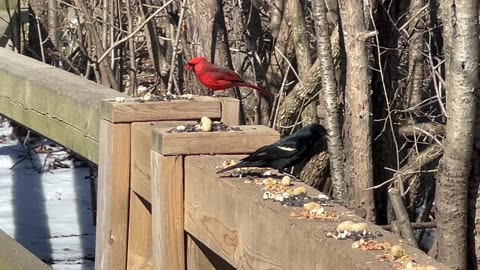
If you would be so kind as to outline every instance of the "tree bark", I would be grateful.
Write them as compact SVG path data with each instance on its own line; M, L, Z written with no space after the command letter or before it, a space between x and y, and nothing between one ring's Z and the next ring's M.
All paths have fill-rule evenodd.
M329 175L329 156L326 151L322 151L311 158L305 165L302 169L300 173L300 179L309 185L321 191Z
M445 32L445 45L450 44L450 51L446 52L447 74L446 80L447 92L446 103L448 118L446 132L446 142L445 153L439 164L436 194L438 247L438 260L455 269L467 269L467 198L468 182L471 165L476 109L476 91L478 91L479 75L479 26L478 22L479 4L478 0L467 0L453 1L445 1L443 14L447 16L443 18L444 23L448 21L444 26Z
M199 30L202 47L197 49L197 56L205 55L209 58L211 62L221 66L226 66L234 71L233 63L229 49L228 35L225 23L225 17L221 0L206 0L204 1L194 1L194 13L197 26ZM240 103L240 124L245 124L245 119L244 109L242 103ZM238 88L228 92L229 96L241 98L240 92Z
M302 83L305 76L309 71L312 65L312 58L311 54L308 34L305 22L305 16L302 4L302 1L296 0L287 0L288 12L288 17L292 27L298 71L299 71L300 81L297 83ZM311 102L304 107L301 113L302 123L304 125L318 122L315 102Z
M57 3L57 0L48 0L48 29L49 37L55 48L58 49L59 43L59 17L58 19L59 14L58 11L59 7Z
M281 23L280 28L277 39L274 42L274 46L268 67L267 72L267 80L270 90L274 94L278 93L283 85L284 79L286 77L291 77L292 72L289 73L288 62L292 62L295 56L295 51L294 44L292 41L292 33L291 28L284 15L284 17ZM291 89L284 89L286 92Z
M403 238L406 239L409 244L415 247L418 247L418 245L410 223L409 216L404 204L402 198L398 189L394 188L390 188L388 191L389 198L391 202L393 209L394 209L397 223L400 230Z
M409 32L411 37L409 44L408 62L409 74L407 79L409 83L409 89L408 91L409 95L407 108L416 107L413 111L418 113L420 110L416 106L421 103L424 90L424 81L425 69L424 54L425 40L424 42L425 31L424 16L417 14L426 4L425 0L412 0L410 7L410 16L408 17L416 16L411 23Z
M344 175L344 170L343 166L345 158L343 150L343 144L341 128L341 119L338 98L339 94L336 80L335 69L330 42L329 27L327 17L327 9L324 0L313 0L313 6L314 16L317 26L317 45L318 57L320 61L322 82L323 95L324 99L319 101L325 103L325 107L327 111L325 122L329 137L327 141L333 192L333 197L341 203L345 203L347 190Z
M471 269L480 269L480 234L478 233L480 230L480 198L479 194L480 176L480 146L473 154L473 164L469 182L468 222L468 230L467 234L468 240L468 253L467 257L474 261L466 262L474 265ZM477 130L476 134L480 133Z
M298 114L304 106L313 100L313 98L321 85L320 66L320 61L318 58L303 79L303 84L296 84L293 90L285 97L284 101L279 108L277 127L281 134L289 134L289 132L293 126L298 116ZM340 53L338 31L334 30L330 38L332 53L334 61L334 65L337 67ZM303 100L309 101L306 104Z
M163 69L164 67L160 63L167 63L165 50L162 47L159 41L157 30L155 22L151 20L144 26L145 36L147 46L147 50L149 54L149 57L155 69L157 76L162 78L158 79L166 81L168 74L168 70L169 66L166 67L168 69ZM145 4L152 5L151 0L143 0L139 2L140 7L139 9L141 14L142 20L145 20L151 13L148 7L145 6Z
M285 4L286 0L272 0L270 4L270 28L272 37L275 41L278 37L280 32L282 21L284 14Z
M225 25L225 21L221 1L217 0L209 0L207 1L195 1L195 17L197 25L200 31L200 38L202 43L201 54L200 52L196 55L205 55L209 58L211 62L223 66L228 66L229 68L233 68L230 57L228 41L226 38L227 31Z
M345 101L345 117L344 130L351 149L346 149L350 153L346 158L352 160L346 164L351 164L351 168L346 168L345 174L350 174L348 178L351 179L351 183L353 194L353 198L351 205L359 214L364 215L370 221L375 221L375 207L373 190L364 190L372 186L373 182L372 155L372 137L371 102L369 78L368 73L368 57L366 45L367 34L364 15L363 10L363 0L339 0L343 28L345 36L345 48L348 61L346 66L347 70L346 78Z
M93 22L92 14L85 1L83 0L75 0L75 4L83 13L87 22L86 25L87 30L91 33L92 38L92 42L93 42L95 46L96 56L97 59L105 53L105 49L102 44L102 41L96 28ZM106 86L111 87L118 90L119 86L114 76L112 68L109 63L109 59L108 55L102 62L96 64L99 66L101 78L101 83Z

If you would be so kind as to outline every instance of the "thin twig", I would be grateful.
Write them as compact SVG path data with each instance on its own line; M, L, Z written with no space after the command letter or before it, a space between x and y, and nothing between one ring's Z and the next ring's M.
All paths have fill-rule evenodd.
M173 83L172 83L175 66L174 64L178 49L178 44L180 37L182 24L183 24L184 15L186 7L186 0L183 0L181 5L181 9L179 17L179 19L174 42L173 41L172 55L170 67L170 71L169 76L167 88L167 94L171 94L172 86L173 88ZM173 37L173 32L172 35Z
M145 25L147 23L151 20L154 19L157 14L158 14L169 5L174 2L174 0L170 0L167 2L141 23L139 25L133 32L124 38L117 41L110 47L105 51L103 55L99 58L97 62L99 63L103 61L114 48L123 43L127 41L141 30Z

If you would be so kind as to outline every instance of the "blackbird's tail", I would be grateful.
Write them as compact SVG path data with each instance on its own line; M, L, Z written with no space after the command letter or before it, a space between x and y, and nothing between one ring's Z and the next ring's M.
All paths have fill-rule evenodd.
M274 95L265 89L259 87L255 85L246 82L244 83L239 83L238 86L242 86L252 88L256 90L265 96L270 97L271 97Z

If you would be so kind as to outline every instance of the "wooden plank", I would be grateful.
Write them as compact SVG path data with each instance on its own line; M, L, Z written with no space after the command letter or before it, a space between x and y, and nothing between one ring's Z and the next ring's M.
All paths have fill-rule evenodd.
M141 196L150 203L151 199L151 179L150 177L151 173L150 152L153 144L152 141L152 129L165 127L170 128L180 125L195 123L195 121L162 121L160 122L142 122L132 123L131 130L132 134L131 164L131 189Z
M176 133L170 133L168 128L159 128L153 130L154 138L154 144L153 149L158 152L164 155L174 155L185 154L189 155L200 154L229 154L250 153L265 145L276 142L279 138L279 132L265 126L257 125L240 126L241 131L221 132L198 132Z
M23 269L42 270L51 270L51 268L47 265L25 248L0 229L0 269L5 270L19 270Z
M92 137L98 139L99 133L99 122L101 115L101 100L106 99L115 99L115 97L127 97L126 95L76 75L13 52L0 48L0 82L0 95L9 98L11 102L22 106L27 110L32 110L64 122L76 128L85 132ZM0 107L0 113L4 110ZM51 134L42 134L46 136Z
M21 124L68 148L96 164L98 161L98 138L96 139L86 134L84 130L80 130L56 118L49 117L49 115L40 113L37 111L26 109L21 105L11 102L10 98L0 97L0 114Z
M199 246L201 243L194 239L191 235L187 234L187 244L186 259L187 257L186 268L188 270L214 270L215 268L213 264L208 259Z
M392 269L392 263L377 260L376 256L382 254L382 251L364 251L360 249L352 249L352 241L340 241L326 237L325 232L334 230L339 222L301 220L290 217L290 213L298 208L285 207L276 202L263 200L261 187L254 184L247 184L242 180L231 178L219 178L215 173L215 167L227 158L238 158L238 156L186 156L185 161L184 206L185 230L238 269L340 269L345 270L352 269ZM421 251L406 244L401 244L408 255L418 263L437 267L437 269L448 269L447 267L436 262ZM331 202L332 206L325 210L341 215L341 221L346 219L364 221L344 208ZM380 242L387 241L393 244L400 244L400 238L370 223L370 230L382 232L383 236L375 239ZM320 192L302 183L294 183L306 188L309 195L315 196Z
M0 113L17 122L72 150L95 163L98 162L99 127L101 112L101 100L127 96L119 92L60 69L50 66L28 57L0 48L0 102Z
M114 124L104 120L101 120L99 159L98 186L98 194L96 242L96 252L95 269L100 270L122 270L126 269L126 265L129 204L130 162L130 124Z
M187 270L211 270L215 269L222 270L234 270L236 269L212 251L209 249L199 241L190 235L186 233L187 239Z
M221 97L217 99L221 102L221 121L225 124L231 126L238 126L239 124L240 110L240 101L237 99L229 97Z
M184 230L183 229L183 156L163 156L154 151L151 151L152 165L152 201L153 263L155 270L173 269L178 270L185 270Z
M115 123L127 122L179 120L188 120L199 119L203 116L205 116L216 119L220 119L221 115L221 106L219 101L213 97L195 96L192 100L178 100L155 102L148 102L142 103L133 101L119 102L104 100L102 103L102 114L105 119Z
M127 270L149 270L153 269L152 254L152 228L151 205L140 197L140 196L131 190L130 195L129 229L128 242Z

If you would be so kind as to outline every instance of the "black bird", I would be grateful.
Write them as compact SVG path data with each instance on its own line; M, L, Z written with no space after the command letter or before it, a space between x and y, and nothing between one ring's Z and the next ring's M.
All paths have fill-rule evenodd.
M225 172L236 168L249 167L264 167L276 169L281 173L285 170L283 169L296 165L309 156L316 142L326 135L326 130L322 125L314 123L306 126L293 134L285 137L270 145L263 146L247 157L241 159L239 163L220 170L217 173Z

